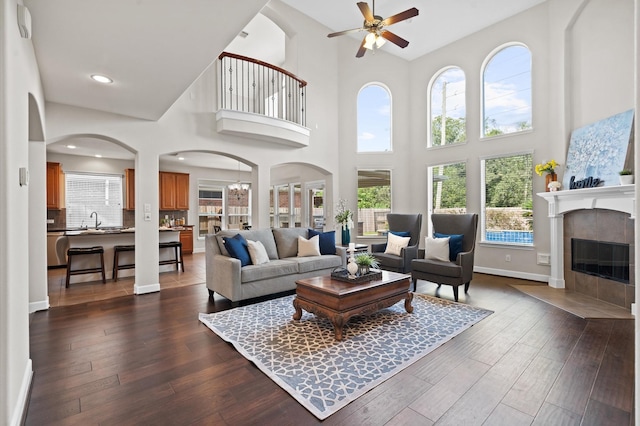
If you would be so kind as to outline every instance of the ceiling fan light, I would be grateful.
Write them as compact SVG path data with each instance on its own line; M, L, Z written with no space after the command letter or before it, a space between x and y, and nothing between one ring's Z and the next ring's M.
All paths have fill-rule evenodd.
M376 34L371 32L365 38L365 42L364 47L371 50L373 49L373 46L376 40Z
M386 40L381 36L376 36L376 39L375 44L377 48L379 48L383 46L385 44Z

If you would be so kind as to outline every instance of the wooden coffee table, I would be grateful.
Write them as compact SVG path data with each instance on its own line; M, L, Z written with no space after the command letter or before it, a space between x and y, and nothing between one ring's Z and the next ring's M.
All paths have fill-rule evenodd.
M293 316L293 320L300 320L303 310L329 319L333 325L336 340L343 340L343 328L350 318L356 315L373 313L390 306L404 299L405 310L410 314L413 310L411 303L414 294L410 290L410 275L386 271L382 271L382 279L359 283L352 283L332 279L330 275L303 279L296 281L296 297L293 302L295 312Z

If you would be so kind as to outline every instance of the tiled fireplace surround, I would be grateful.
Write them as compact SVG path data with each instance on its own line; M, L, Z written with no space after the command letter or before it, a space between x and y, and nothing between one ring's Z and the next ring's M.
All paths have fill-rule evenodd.
M629 309L635 300L634 241L635 193L634 185L625 185L543 193L537 194L546 199L549 204L549 216L551 223L551 276L549 282L550 286L570 290ZM626 284L578 272L571 271L571 238L576 238L630 244L630 283Z

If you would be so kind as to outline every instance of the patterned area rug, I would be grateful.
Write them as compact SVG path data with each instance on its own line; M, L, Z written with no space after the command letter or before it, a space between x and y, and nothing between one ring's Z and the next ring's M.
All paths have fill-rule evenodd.
M200 314L199 319L223 339L233 344L235 348L318 418L323 420L365 393L492 313L491 311L432 297L415 294L412 304L415 308L412 314L406 313L403 301L372 315L352 317L344 328L344 339L336 342L331 322L304 311L300 321L291 320L294 310L292 303L294 295L211 314Z

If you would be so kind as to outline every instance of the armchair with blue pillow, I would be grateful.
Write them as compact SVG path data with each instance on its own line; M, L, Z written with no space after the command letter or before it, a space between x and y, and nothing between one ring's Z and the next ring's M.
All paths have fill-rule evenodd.
M454 300L458 302L458 287L464 284L464 290L467 294L473 273L474 261L474 256L478 219L478 214L432 214L431 218L434 232L433 237L427 237L425 241L425 249L420 249L417 258L412 261L412 282L415 290L418 279L436 283L439 287L443 284L452 286L453 290Z
M377 260L381 269L402 273L409 273L411 270L411 263L417 256L420 237L422 218L422 214L404 214L388 213L387 218L389 229L387 236L387 243L371 244L371 252Z

